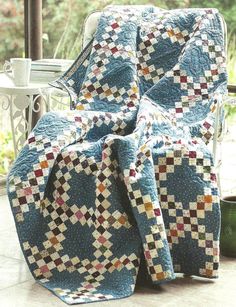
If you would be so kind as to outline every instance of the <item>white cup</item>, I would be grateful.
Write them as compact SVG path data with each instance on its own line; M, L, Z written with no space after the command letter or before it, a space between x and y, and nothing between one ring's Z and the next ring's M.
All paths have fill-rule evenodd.
M23 87L24 86L28 86L30 78L31 63L31 59L29 58L11 58L10 61L6 61L3 67L4 71L4 72L9 78L13 80L14 84L17 86ZM8 70L12 70L12 74L9 73Z

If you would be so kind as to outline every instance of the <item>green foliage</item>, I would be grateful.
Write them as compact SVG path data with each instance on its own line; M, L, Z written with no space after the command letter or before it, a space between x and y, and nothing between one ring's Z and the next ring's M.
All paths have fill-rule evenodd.
M225 114L227 119L228 123L234 125L236 124L236 105L234 104L226 103L224 107ZM234 96L235 101L236 100L236 96Z
M12 163L14 159L13 144L12 138L12 134L9 132L5 132L7 133L0 132L0 149L1 147L0 156L0 175L5 175L8 173L9 167Z
M0 61L3 62L3 60L8 59L17 55L21 57L24 52L24 17L23 1L12 1L14 0L8 1L0 0L0 43L1 41L0 48Z
M229 83L233 83L236 84L236 36L235 34L231 32L228 37L228 41L227 60L227 69L229 81Z

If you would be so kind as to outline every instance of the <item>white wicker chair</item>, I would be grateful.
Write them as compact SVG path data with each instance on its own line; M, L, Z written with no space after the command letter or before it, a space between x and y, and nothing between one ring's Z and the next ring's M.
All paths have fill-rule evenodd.
M220 126L220 115L223 107L223 103L222 105L217 104L216 112L215 131L217 131L218 132L214 134L212 143L208 145L212 147L211 148L215 165L217 172L218 181L219 187L220 189L220 178L219 174L221 162L221 158L218 149L224 135L224 124ZM83 35L82 39L82 43L83 49L90 42L94 35L96 31L99 19L101 15L101 11L96 11L92 13L86 18L86 19L84 23ZM222 15L221 16L222 27L224 30L225 48L225 52L227 55L227 29L225 21Z

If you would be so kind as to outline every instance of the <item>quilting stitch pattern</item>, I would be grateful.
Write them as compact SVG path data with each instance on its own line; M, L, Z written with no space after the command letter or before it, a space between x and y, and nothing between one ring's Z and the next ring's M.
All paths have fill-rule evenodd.
M54 85L68 90L72 101L72 110L61 112L50 112L44 115L30 134L27 142L16 160L8 178L8 192L20 242L25 258L35 279L67 303L72 304L106 300L128 296L133 293L142 256L144 257L149 279L155 284L174 279L176 272L212 278L217 278L219 259L219 233L220 213L218 192L212 157L207 145L214 133L214 122L216 106L226 91L226 82L224 42L220 17L216 9L161 10L150 6L109 6L102 14L94 39L70 68Z

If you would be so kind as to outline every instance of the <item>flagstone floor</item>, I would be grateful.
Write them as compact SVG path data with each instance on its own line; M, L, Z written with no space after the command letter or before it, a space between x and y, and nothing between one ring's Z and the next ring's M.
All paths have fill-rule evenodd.
M99 303L93 303L86 306L97 307L136 307L182 306L217 307L219 306L226 307L236 306L236 259L223 257L221 260L220 278L214 281L201 278L187 277L180 276L175 280L165 284L155 289L142 287L138 287L133 296L120 300L110 301ZM8 201L7 196L1 196L0 199L0 307L54 307L68 306L50 292L35 282L31 275L25 262L21 251L19 245L13 219Z

